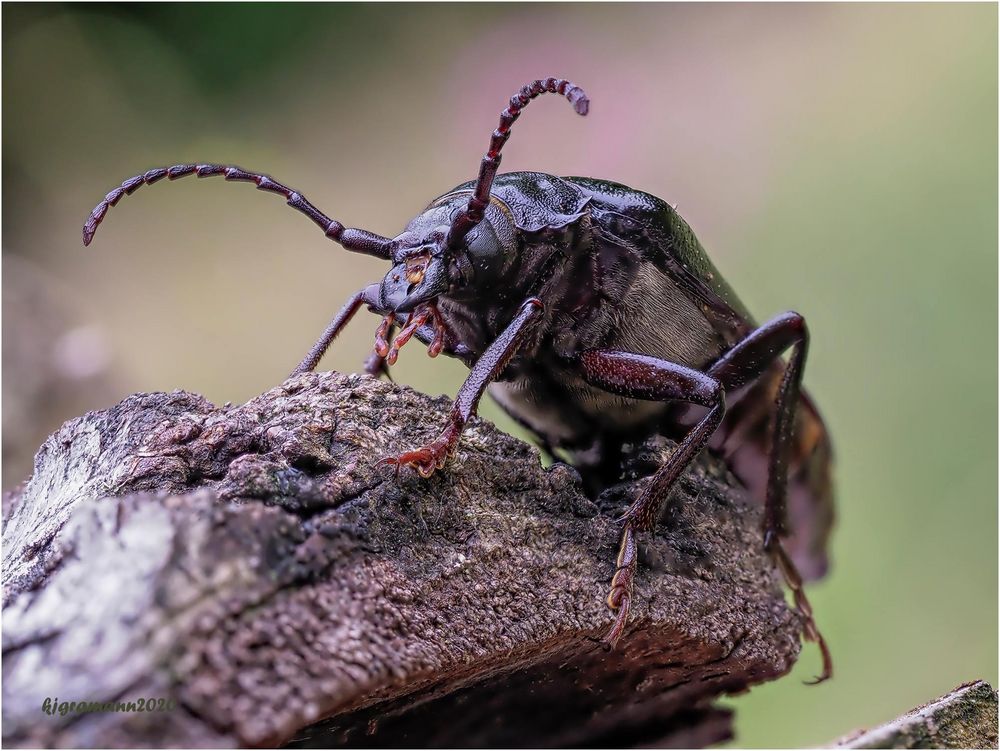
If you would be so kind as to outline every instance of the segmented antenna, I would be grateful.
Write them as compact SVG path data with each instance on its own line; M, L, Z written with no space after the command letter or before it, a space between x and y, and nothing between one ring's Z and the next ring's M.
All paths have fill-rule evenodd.
M116 205L124 195L130 195L143 185L152 184L165 177L171 180L193 174L203 178L222 174L226 180L252 182L256 183L258 189L278 194L285 198L288 205L309 217L322 229L327 237L351 251L363 253L385 259L391 259L393 240L363 230L346 228L340 223L329 218L315 207L298 192L281 184L266 175L246 171L239 167L209 164L188 164L149 170L143 174L128 179L108 194L93 210L83 226L83 243L88 246L109 208Z
M556 93L566 97L579 115L587 115L589 108L589 99L581 88L564 79L549 78L536 80L527 84L511 98L508 107L501 113L499 126L492 134L489 148L482 160L479 175L473 194L466 208L456 216L449 230L446 243L449 248L457 247L472 228L481 221L488 205L491 188L501 160L500 151L510 136L510 129L528 103L539 95L546 93Z

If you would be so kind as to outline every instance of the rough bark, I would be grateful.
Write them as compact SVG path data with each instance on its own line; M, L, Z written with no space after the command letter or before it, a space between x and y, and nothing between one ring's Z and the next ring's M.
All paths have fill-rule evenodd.
M840 740L834 747L866 749L919 749L923 748L988 749L998 747L998 694L986 681L976 681L958 687L941 698L917 708L895 720L873 729L856 732Z
M670 446L660 439L629 451L622 484L588 500L573 469L560 465L544 469L535 450L478 420L468 427L455 460L429 480L375 465L378 459L435 438L450 403L363 376L324 373L299 376L239 407L216 407L198 396L182 392L132 395L115 407L68 422L40 448L32 480L11 499L3 533L3 741L6 746L395 746L704 745L728 737L731 717L711 700L787 673L799 652L799 618L786 604L777 574L761 549L760 514L719 461L704 456L682 482L658 534L646 542L632 625L615 652L598 643L612 621L605 603L620 528L614 521ZM173 711L45 714L43 701L134 701L143 697L175 700Z

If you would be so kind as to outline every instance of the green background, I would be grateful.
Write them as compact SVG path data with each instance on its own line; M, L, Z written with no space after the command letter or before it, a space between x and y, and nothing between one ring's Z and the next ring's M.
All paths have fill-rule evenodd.
M809 591L836 660L836 679L813 689L801 685L818 667L818 651L808 645L793 675L736 699L738 743L750 746L818 745L857 727L884 721L973 677L997 681L997 11L995 5L311 5L3 6L3 254L28 262L110 352L115 388L82 408L101 407L134 390L190 389L220 402L244 400L283 380L349 293L384 273L380 262L342 252L279 200L240 186L197 180L146 188L113 209L91 249L80 248L80 225L90 207L124 178L154 166L190 161L230 162L270 173L343 222L392 236L433 197L472 177L504 101L524 80L547 75L565 76L587 88L593 108L585 121L553 97L532 104L505 152L504 168L606 177L647 190L679 206L724 274L760 319L790 308L806 314L814 337L805 379L828 421L837 449L838 518L830 577ZM412 346L403 351L396 378L432 394L456 392L464 368ZM324 361L324 368L356 370L368 351L377 320L361 317ZM31 315L6 304L4 343L32 324ZM33 375L4 360L4 395ZM489 403L482 412L509 430L513 426ZM7 468L4 489L24 479Z

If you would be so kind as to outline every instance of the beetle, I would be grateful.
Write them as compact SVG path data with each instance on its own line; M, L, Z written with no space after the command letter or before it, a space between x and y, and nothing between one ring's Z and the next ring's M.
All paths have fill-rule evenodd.
M580 116L588 114L589 100L581 88L563 79L545 78L528 83L508 101L476 177L435 199L393 239L343 225L318 210L300 193L263 174L217 164L189 164L153 169L124 181L99 203L84 224L83 241L88 246L108 209L143 185L193 174L255 183L258 189L280 195L347 250L377 257L393 264L383 279L353 294L291 375L312 371L340 331L362 306L382 316L365 370L377 377L396 361L401 347L414 337L427 345L431 357L442 353L462 360L470 369L439 438L426 445L383 460L388 465L413 467L424 478L443 468L487 389L506 412L533 433L547 454L567 456L592 488L613 483L624 445L660 433L678 443L624 515L618 554L607 601L616 616L605 641L613 647L625 631L638 563L640 536L653 530L670 490L703 448L718 453L763 507L763 544L784 577L803 622L803 637L818 643L824 664L816 683L832 676L831 654L816 624L802 583L825 574L827 542L833 519L831 443L820 414L801 386L809 339L806 321L796 312L786 312L758 325L712 263L689 226L669 204L654 196L607 180L526 172L498 174L502 150L524 106L548 92L564 96Z

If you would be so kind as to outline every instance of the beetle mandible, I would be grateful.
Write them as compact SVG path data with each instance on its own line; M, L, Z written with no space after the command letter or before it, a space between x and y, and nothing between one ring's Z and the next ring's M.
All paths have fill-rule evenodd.
M82 239L87 246L110 207L143 185L193 174L256 183L258 189L278 194L346 249L392 262L387 276L352 295L292 375L312 371L337 335L363 305L382 316L366 371L377 376L395 362L401 347L414 336L426 344L431 357L443 353L460 359L472 370L455 399L447 425L437 440L383 462L413 468L424 478L443 467L486 390L517 421L531 431L547 453L564 452L592 487L613 481L623 446L658 433L677 440L676 447L626 513L607 605L618 613L605 641L614 646L626 628L638 558L637 535L652 531L671 488L703 448L718 452L764 508L763 545L781 571L803 620L803 636L819 644L824 665L817 682L832 676L831 655L815 623L802 583L826 572L826 544L832 522L831 445L821 417L801 386L809 339L804 317L788 311L759 326L715 268L688 225L669 204L647 193L605 180L521 172L498 175L502 150L523 107L543 93L564 95L579 115L587 115L590 102L581 88L563 79L549 78L529 82L509 100L480 165L479 176L436 199L394 239L347 227L318 211L303 195L265 175L222 164L190 164L154 169L124 181L99 203L85 223Z

